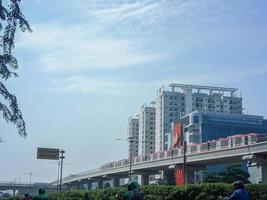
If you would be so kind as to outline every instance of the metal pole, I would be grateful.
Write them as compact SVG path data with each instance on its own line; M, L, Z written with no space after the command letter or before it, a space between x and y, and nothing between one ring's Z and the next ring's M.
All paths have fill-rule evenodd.
M129 171L130 169L129 174L129 182L131 182L132 174L132 148L133 138L129 138L130 147L130 151L129 160L130 158L129 164L129 169L130 167Z
M59 161L58 160L58 165L57 178L57 192L59 189L59 184L60 170L60 166L61 162Z
M186 162L186 158L187 144L185 140L184 140L183 144L184 148L183 151L184 149L183 154L183 172L184 186L186 186L187 182L187 175Z
M62 187L62 179L63 165L63 159L65 158L64 155L65 151L63 149L59 152L61 153L60 160L61 158L61 163L60 178L60 182L59 189L61 193Z

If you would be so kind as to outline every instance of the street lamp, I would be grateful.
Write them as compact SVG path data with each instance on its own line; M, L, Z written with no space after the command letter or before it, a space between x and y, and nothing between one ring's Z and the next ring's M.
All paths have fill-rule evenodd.
M132 148L132 143L137 140L133 140L137 138L137 137L132 136L130 137L129 137L125 139L118 139L116 140L124 141L128 141L130 145L128 146L130 146L129 153L129 182L131 182L132 174L132 153L133 155Z
M62 189L62 178L63 164L63 159L65 158L64 155L65 151L63 150L64 149L60 150L61 157L60 155L61 163L60 178L59 189L60 193Z

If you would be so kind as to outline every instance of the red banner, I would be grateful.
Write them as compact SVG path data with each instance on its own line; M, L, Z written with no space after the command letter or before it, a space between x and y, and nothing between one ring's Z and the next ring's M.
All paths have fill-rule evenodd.
M182 132L183 132L182 128L182 124L178 122L176 122L175 124L174 122L173 129L173 148L176 148L182 146Z
M175 181L177 186L183 186L184 184L184 182L183 169L181 169L177 168L176 170L175 168Z

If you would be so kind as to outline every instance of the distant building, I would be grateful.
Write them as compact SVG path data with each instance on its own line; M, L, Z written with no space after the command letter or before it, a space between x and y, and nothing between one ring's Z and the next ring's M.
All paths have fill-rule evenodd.
M183 94L178 92L166 91L165 92L164 87L163 87L158 90L156 100L156 150L157 152L168 148L168 138L170 134L170 124L174 121L179 119L181 115L185 112L185 98Z
M130 117L128 120L128 125L127 134L130 139L130 137L134 138L132 139L133 143L132 141L132 146L130 146L131 144L129 143L129 157L131 152L132 152L132 157L137 156L138 156L139 142L139 122L138 118L136 118Z
M139 155L144 155L148 153L154 153L155 151L155 107L149 107L145 105L142 105L140 108L139 119Z
M209 140L217 139L239 134L250 133L267 133L267 120L262 117L264 116L241 114L235 114L212 112L195 111L183 116L178 122L182 123L183 130L183 134L185 137L188 144L205 142Z
M242 114L242 97L237 95L239 89L233 88L216 87L208 86L193 85L177 84L170 84L171 91L166 91L163 86L158 90L156 100L156 151L166 150L170 147L171 129L171 123L179 119L185 115L192 112L197 110L202 111L207 111L221 113L231 113Z

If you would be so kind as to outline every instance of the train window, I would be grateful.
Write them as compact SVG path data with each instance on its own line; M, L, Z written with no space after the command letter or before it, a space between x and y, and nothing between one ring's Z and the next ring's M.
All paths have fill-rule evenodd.
M257 142L257 135L251 135L251 141L249 142L253 143Z
M213 150L216 149L216 142L213 142L209 143L209 150Z
M207 151L207 146L208 148L207 142L206 144L202 144L200 147L200 151Z
M221 148L228 148L228 140L224 140L222 141L221 142Z
M191 152L193 153L197 152L197 146L191 146Z
M243 141L241 136L240 138L235 138L234 142L235 146L237 146L242 145Z

